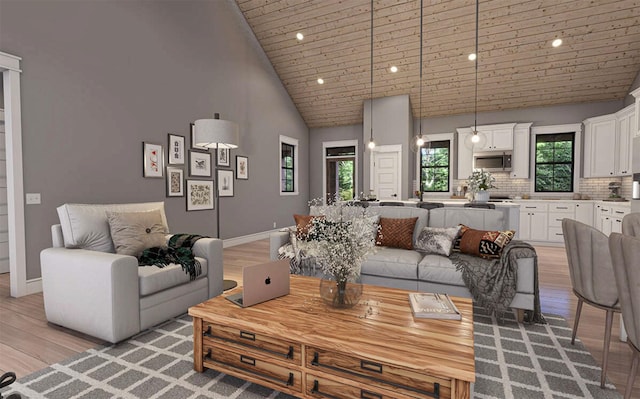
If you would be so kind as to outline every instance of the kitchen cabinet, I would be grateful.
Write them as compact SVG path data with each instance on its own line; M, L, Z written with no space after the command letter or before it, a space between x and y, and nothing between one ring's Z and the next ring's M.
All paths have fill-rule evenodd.
M595 217L596 228L601 231L606 235L610 235L612 232L621 233L622 231L622 220L626 214L630 213L630 208L627 206L621 206L611 205L597 204Z
M631 169L633 153L632 148L632 140L635 129L635 105L631 105L613 114L590 118L584 121L585 131L583 177L606 177L631 175Z
M473 134L473 128L457 128L457 171L456 175L458 180L466 180L471 174L473 170L473 154L478 152L493 151L515 151L514 133L517 126L521 126L522 131L530 127L531 123L510 123L504 124L477 126L477 130L485 136L486 140L483 145L470 143L470 139ZM528 142L529 136L525 137L518 137L518 144L519 146L517 150L521 158L527 157L526 169L523 163L518 165L517 174L526 174L528 178L528 152L529 154ZM527 145L523 144L525 139L527 140Z
M594 204L591 202L581 202L575 204L575 220L593 227L594 215Z
M631 105L616 113L616 139L617 153L615 169L618 175L623 176L627 176L632 174L632 163L633 151L632 140L634 132L633 126L635 114L634 105Z
M520 204L520 240L541 241L547 241L547 228L548 224L547 215L547 204L540 202L533 202L527 201Z
M629 93L634 96L635 100L634 109L634 117L632 118L634 122L632 126L632 137L640 137L640 88L639 88Z
M513 137L512 169L510 175L512 178L516 178L529 179L530 154L530 128L533 123L520 123L515 126Z
M476 151L486 151L509 150L513 150L514 140L514 131L516 124L485 125L477 127L477 130L486 136L486 144L482 147L475 148Z
M465 180L472 174L473 168L473 152L472 148L469 148L465 142L466 137L471 135L470 131L466 132L462 132L462 130L471 130L469 129L458 129L457 152L457 180Z
M547 240L551 242L564 243L564 238L562 228L562 220L566 218L571 219L575 219L575 204L571 202L555 202L548 205L548 235Z

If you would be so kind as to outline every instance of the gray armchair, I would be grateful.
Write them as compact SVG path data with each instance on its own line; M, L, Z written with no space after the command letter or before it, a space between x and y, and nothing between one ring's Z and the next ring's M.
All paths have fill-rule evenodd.
M636 212L625 215L622 222L622 233L629 236L640 237L640 212Z
M609 238L609 245L612 258L613 270L621 304L622 317L626 327L628 336L627 341L633 353L632 362L625 390L625 399L631 399L634 382L640 361L640 296L637 291L637 287L640 287L640 254L640 239L616 233L612 233Z
M606 311L605 333L603 349L603 361L601 379L601 387L604 388L607 369L610 339L614 312L621 312L613 273L613 269L607 236L592 227L574 220L565 218L561 221L573 292L578 298L575 320L572 333L572 345L575 341L583 302Z

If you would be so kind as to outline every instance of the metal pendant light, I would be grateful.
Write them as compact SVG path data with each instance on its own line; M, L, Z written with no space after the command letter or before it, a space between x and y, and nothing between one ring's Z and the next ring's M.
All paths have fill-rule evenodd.
M370 79L370 140L368 144L368 149L374 149L376 145L373 136L373 70L374 66L373 61L373 52L374 48L373 35L373 20L374 16L373 11L373 0L371 0L371 53L370 58L371 62Z
M423 75L423 0L420 0L420 38L419 75L419 133L416 142L417 147L421 147L424 145L424 141L422 131L422 97Z
M480 140L477 129L477 113L478 91L478 57L479 59L478 50L478 42L479 20L479 0L476 0L476 18L475 41L475 61L474 59L475 67L475 89L474 112L474 126L473 135L471 139L472 143L478 143Z

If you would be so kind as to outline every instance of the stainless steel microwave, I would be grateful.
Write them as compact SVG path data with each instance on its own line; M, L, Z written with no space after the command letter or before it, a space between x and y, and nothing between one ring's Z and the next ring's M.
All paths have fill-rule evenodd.
M489 152L474 153L474 168L478 169L482 169L486 171L500 172L505 171L511 171L512 163L512 151L493 151Z

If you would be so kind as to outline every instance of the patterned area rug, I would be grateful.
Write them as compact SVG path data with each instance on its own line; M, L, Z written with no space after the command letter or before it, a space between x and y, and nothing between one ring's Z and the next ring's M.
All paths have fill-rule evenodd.
M124 398L201 399L210 398L291 398L291 396L220 373L209 370L201 374L192 370L192 331L191 318L185 315L164 323L121 344L93 349L25 377L3 390L2 395L18 392L25 398L78 399ZM475 308L475 347L477 379L474 388L474 398L484 399L495 398L570 398L622 398L610 383L604 391L599 386L600 369L588 351L578 341L574 347L570 343L571 330L561 316L545 315L548 325L525 325L516 323L510 314L499 320L485 315L483 310Z

